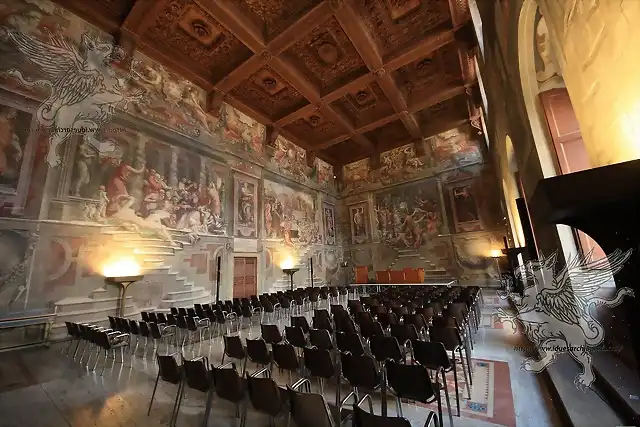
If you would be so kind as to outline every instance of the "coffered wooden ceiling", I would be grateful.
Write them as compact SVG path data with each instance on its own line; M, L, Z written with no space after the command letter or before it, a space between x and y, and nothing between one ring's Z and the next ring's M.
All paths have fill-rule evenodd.
M471 122L477 125L479 99L473 57L477 49L467 0L54 0L60 5L115 36L120 46L130 53L137 49L205 89L209 93L207 110L216 115L222 102L227 102L267 126L268 143L273 143L280 134L308 151L310 161L317 156L337 166L371 156L376 165L380 152Z

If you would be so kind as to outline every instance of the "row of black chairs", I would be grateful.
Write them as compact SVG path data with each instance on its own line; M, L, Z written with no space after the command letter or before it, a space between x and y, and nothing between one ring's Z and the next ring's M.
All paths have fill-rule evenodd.
M113 357L115 364L116 358L116 350L120 348L121 356L121 362L124 363L124 348L130 346L130 338L129 334L108 328L104 328L99 326L85 323L75 323L66 321L65 323L70 340L65 354L69 354L74 343L77 343L73 355L75 361L81 345L83 347L79 362L88 369L95 351L95 359L94 364L91 370L96 370L101 355L104 351L104 358L101 373L102 375L107 364L107 360L110 352ZM86 353L87 359L83 360Z

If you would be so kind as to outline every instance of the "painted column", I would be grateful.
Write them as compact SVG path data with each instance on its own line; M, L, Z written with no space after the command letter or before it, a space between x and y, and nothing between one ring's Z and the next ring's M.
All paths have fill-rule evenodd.
M169 175L169 180L168 185L171 187L176 188L178 185L178 147L172 146L171 149L171 161Z
M140 174L131 175L131 186L130 190L131 194L136 200L132 208L136 211L140 209L143 198L144 172ZM139 134L135 137L137 142L134 164L134 168L138 169L141 167L146 165L146 153L145 149L146 145L146 138Z
M450 230L449 226L446 212L446 208L442 182L440 178L437 179L437 184L440 202L441 210L440 214L442 219L442 234L450 234Z

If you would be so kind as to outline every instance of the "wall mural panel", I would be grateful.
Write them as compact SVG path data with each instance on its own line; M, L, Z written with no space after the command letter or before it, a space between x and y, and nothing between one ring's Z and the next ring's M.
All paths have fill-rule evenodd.
M29 290L30 281L29 278L32 266L34 249L38 239L38 234L25 230L0 230L0 264L0 310L17 311L23 308L26 304L26 300Z
M258 238L258 218L257 214L258 210L258 188L259 184L257 179L237 173L234 177L234 236L242 238Z
M418 183L399 186L375 194L375 221L379 238L388 245L397 248L411 248L416 249L426 244L429 239L442 231L442 208L440 202L438 185L436 179L429 179Z
M362 244L369 241L369 217L368 204L364 202L359 204L349 205L349 214L351 230L351 244Z
M336 245L336 231L335 210L335 206L331 205L327 203L323 203L323 216L322 214L324 229L325 237L325 241L327 245Z
M320 232L316 203L312 195L285 185L264 179L264 217L265 237L271 239L279 239L287 246L305 247L314 244L322 244L322 236Z
M435 161L439 169L446 169L465 166L482 162L483 158L480 146L480 139L470 138L469 134L456 129L439 134L439 135L428 139L428 143L430 144L434 154Z

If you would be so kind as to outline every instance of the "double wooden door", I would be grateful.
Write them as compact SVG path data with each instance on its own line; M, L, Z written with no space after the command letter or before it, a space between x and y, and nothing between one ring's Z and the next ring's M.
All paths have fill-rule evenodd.
M242 298L257 294L257 257L235 257L234 260L233 298Z

